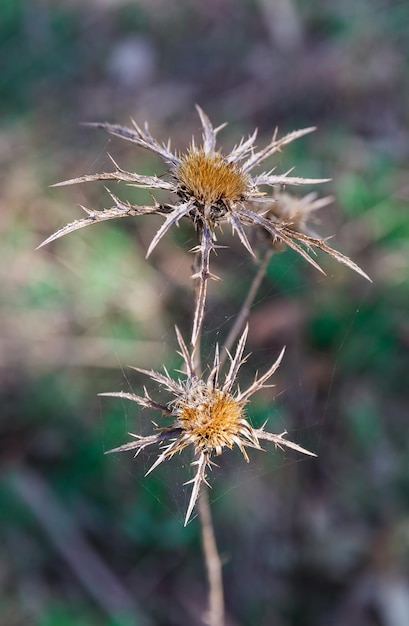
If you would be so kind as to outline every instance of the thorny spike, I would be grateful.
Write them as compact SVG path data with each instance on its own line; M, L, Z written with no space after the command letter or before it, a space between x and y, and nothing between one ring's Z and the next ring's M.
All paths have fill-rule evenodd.
M51 187L55 187L66 186L88 182L92 182L106 180L112 180L125 182L134 184L133 186L162 189L164 190L175 191L175 187L174 183L163 180L155 176L141 175L125 171L121 169L117 169L115 172L111 172L80 176L76 178L70 179L51 185Z
M273 154L281 149L285 145L299 138L316 130L316 127L309 127L301 130L293 131L284 136L280 140L276 140L277 128L275 132L272 141L263 149L258 152L252 154L252 156L243 164L242 169L244 172L248 172L254 167Z
M117 218L132 216L138 216L142 214L156 213L156 208L151 206L139 206L136 208L131 207L125 211L117 207L113 207L111 208L92 212L84 207L80 207L89 214L89 217L77 220L68 224L43 241L37 248L38 249L67 234L88 226L92 224Z
M144 397L132 393L122 392L111 392L99 393L98 396L116 397L129 400L135 402L141 406L148 408L156 409L161 411L165 414L171 414L172 412L169 408L154 401L153 401L145 391L146 396Z
M161 442L179 435L181 430L178 428L172 428L174 429L165 430L153 435L139 438L139 436L131 433L129 434L134 437L138 437L138 441L132 441L128 443L118 447L109 450L104 453L109 454L117 452L120 452L137 449L138 452L144 448L150 445Z
M237 147L236 145L227 157L227 162L232 163L236 163L243 159L246 155L251 149L256 139L257 135L257 130L256 128L252 135L251 134L245 142L242 138Z
M214 151L216 138L216 134L211 123L209 118L203 111L199 105L196 105L196 109L199 115L202 124L203 130L203 149L206 154L212 151Z
M317 179L298 177L291 177L286 175L288 174L278 175L260 174L253 179L255 186L262 185L274 186L281 185L304 185L325 183L331 181L331 179Z
M176 333L178 342L181 349L181 354L184 360L187 370L187 374L190 379L195 375L195 371L194 364L191 354L190 354L182 336L177 326L175 326Z
M209 271L208 278L216 281L220 281L221 279L220 277L210 272ZM191 279L193 279L193 280L201 278L202 275L200 271L191 275ZM214 246L212 246L212 251L215 251L216 247Z
M251 255L255 258L255 254L248 239L241 222L239 218L234 211L229 211L227 214L227 218L230 223L232 227L233 235L236 230L241 242Z
M275 372L278 368L280 364L283 357L285 350L285 346L281 351L277 359L273 365L259 378L257 378L257 373L254 381L246 391L240 393L237 397L237 401L244 401L248 399L251 395L260 389L264 387L264 382L268 380Z
M202 452L199 457L197 464L198 468L195 476L193 480L193 487L187 511L184 523L184 526L186 526L189 520L198 497L200 489L201 483L205 481L205 476L206 466L208 462L208 455L206 452Z
M285 431L279 435L276 435L262 429L254 430L254 434L260 439L271 441L276 445L274 446L281 448L284 446L295 450L309 456L313 457L317 457L316 453L311 452L304 448L288 440L284 439L284 436L288 433Z
M189 211L191 210L192 206L191 202L188 202L174 207L174 211L168 215L165 221L157 232L149 246L146 256L147 259L153 250L162 238L173 224L178 222L181 217L188 215Z
M95 210L91 209L88 208L83 205L79 205L81 209L83 209L86 213L92 217L94 217L95 213Z
M124 202L119 199L109 188L105 186L104 188L110 196L114 202L116 208L120 209L126 212L130 210L139 210L139 205L133 205L128 202ZM164 209L153 197L154 207L150 207L154 210L151 212L160 213L164 213Z
M336 250L326 245L324 241L320 239L311 237L302 233L284 228L288 236L297 239L309 247L313 246L325 252L334 258L339 262L344 264L362 276L370 282L372 282L371 278L356 264L350 259Z
M284 228L277 226L269 220L242 207L239 210L240 214L246 219L248 219L251 223L260 225L276 239L280 240L296 251L320 272L325 275L325 273L322 269L307 253L307 252L292 240L290 235L287 234Z
M220 361L219 346L217 342L215 349L215 351L213 367L209 375L207 383L213 388L217 387L218 382L218 378L220 367Z
M229 392L236 378L239 369L242 363L243 363L242 358L243 353L248 333L249 327L247 323L243 332L238 342L235 355L231 362L230 368L225 380L223 387L223 392Z
M169 375L166 376L152 370L147 370L131 366L131 370L132 369L138 372L146 375L160 384L163 384L169 390L178 395L183 390L179 384L175 381L169 377Z
M208 116L204 112L199 105L195 105L201 121L203 129L203 149L206 155L215 150L216 137L217 133L228 124L225 123L216 128L214 128Z
M172 457L174 453L178 452L179 443L178 439L165 448L165 449L159 456L147 472L146 471L145 477L149 475L154 469L167 459Z
M132 142L142 147L157 153L160 156L167 162L177 165L179 161L176 155L168 151L165 147L160 145L150 134L146 125L143 131L131 118L131 121L134 126L135 130L115 124L103 123L86 123L85 125L102 129L111 134Z

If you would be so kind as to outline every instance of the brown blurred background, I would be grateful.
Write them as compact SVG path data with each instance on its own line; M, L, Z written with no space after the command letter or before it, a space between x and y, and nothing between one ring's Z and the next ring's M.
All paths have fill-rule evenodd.
M251 315L250 359L242 380L272 362L284 342L288 349L273 390L257 396L248 411L254 424L269 418L270 431L288 430L292 439L319 453L316 461L281 451L252 452L249 467L237 453L226 453L212 474L212 502L219 546L223 556L228 626L409 626L409 444L408 440L409 302L409 140L409 3L389 0L214 0L200 1L126 0L2 0L0 7L0 395L0 626L193 626L201 624L207 599L197 520L182 528L188 493L182 484L190 478L189 456L176 458L144 479L153 455L105 457L104 451L127 440L127 432L148 432L155 416L115 399L97 398L99 391L140 390L147 381L126 367L176 367L174 323L188 333L192 310L190 277L194 234L187 223L171 231L148 261L143 257L160 218L125 219L78 231L36 252L36 246L58 228L81 216L80 204L94 208L110 206L103 184L50 189L58 180L109 169L108 151L126 170L164 174L164 164L142 150L79 124L84 121L149 122L152 135L182 150L200 130L194 103L199 103L216 125L229 121L219 143L227 149L258 126L262 145L278 125L280 133L315 124L317 132L290 145L271 164L281 173L294 166L296 175L334 179L318 191L336 196L333 206L321 210L319 233L334 236L331 245L352 257L373 278L373 286L330 258L318 257L327 274L325 278L289 251L274 255ZM226 335L255 273L254 263L225 228L224 245L213 263L223 282L211 284L204 337L204 356ZM151 202L147 191L111 186L122 198L137 203Z

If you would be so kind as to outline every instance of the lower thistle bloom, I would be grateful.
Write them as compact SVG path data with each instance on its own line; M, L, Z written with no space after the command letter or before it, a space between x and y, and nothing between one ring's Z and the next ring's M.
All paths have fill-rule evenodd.
M205 471L213 465L212 457L221 455L224 448L233 448L236 444L248 463L247 447L261 449L260 440L268 440L281 448L285 446L311 456L317 456L296 444L285 439L286 432L275 434L265 431L263 426L257 429L252 427L245 415L245 405L253 394L263 388L270 386L267 382L279 366L284 353L284 348L274 364L261 376L256 375L252 384L243 392L238 386L233 391L240 366L245 360L243 353L248 331L247 326L237 345L236 351L223 382L219 382L220 365L218 348L216 347L213 366L206 380L196 376L193 358L178 330L177 335L186 370L186 376L184 380L172 378L166 370L164 374L136 368L173 394L174 398L165 406L152 400L145 388L143 396L122 392L105 393L100 395L114 396L129 399L144 407L160 410L165 415L174 419L170 427L157 428L155 435L143 436L130 433L136 440L113 449L108 453L131 450L136 451L135 456L146 447L158 443L162 449L157 459L147 473L148 474L164 461L169 459L189 446L192 446L195 459L192 464L196 469L194 478L187 483L192 483L193 487L185 519L185 526L189 520L198 497L202 483L208 484Z

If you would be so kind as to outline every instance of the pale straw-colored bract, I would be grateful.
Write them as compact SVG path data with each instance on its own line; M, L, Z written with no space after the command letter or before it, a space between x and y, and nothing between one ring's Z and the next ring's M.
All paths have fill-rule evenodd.
M318 223L318 219L315 215L315 212L333 203L335 197L331 196L319 197L316 192L311 192L303 196L299 196L282 189L274 190L274 202L270 204L265 214L268 219L281 224L287 223L292 231L297 231L317 240L320 236L311 228L311 223Z
M270 142L260 150L255 149L256 131L246 139L242 139L227 155L216 149L216 135L225 125L214 128L201 108L197 106L203 130L201 146L197 146L194 140L184 154L178 154L171 150L170 141L165 145L158 142L152 137L146 123L143 129L133 122L133 129L107 123L90 124L117 136L123 138L160 156L169 168L165 177L143 175L123 170L113 161L115 169L110 172L83 176L59 183L55 186L102 180L122 181L131 186L167 191L175 195L178 201L161 204L154 200L152 205L134 205L122 201L108 189L113 205L109 208L97 211L82 207L89 216L70 223L49 237L40 247L66 234L92 224L116 218L152 214L162 214L166 219L153 238L147 250L148 257L170 228L185 216L192 221L197 231L198 243L191 251L198 253L199 260L194 278L198 279L198 287L191 341L192 345L196 344L203 320L208 278L218 278L210 272L210 254L217 249L216 240L217 228L227 221L251 255L255 254L245 230L246 226L256 227L269 234L274 242L281 242L293 249L321 272L320 266L310 255L318 247L367 278L366 274L351 260L331 248L321 239L309 236L292 228L290 221L273 218L267 211L276 198L260 188L279 189L286 185L298 185L326 182L326 179L310 179L275 173L271 170L252 175L252 170L293 141L313 131L313 127L297 130L278 139L276 131Z
M212 457L220 455L224 448L233 448L236 444L248 463L247 447L261 449L260 440L269 440L277 447L287 447L311 456L317 456L285 438L286 432L274 434L264 430L265 423L261 428L253 428L246 418L245 406L250 397L259 390L271 386L268 381L277 369L284 354L284 348L274 363L266 372L260 375L256 374L252 383L246 390L242 391L236 382L239 369L246 359L243 355L248 331L246 327L237 344L235 355L230 358L230 365L223 381L219 380L220 369L219 352L216 345L213 365L206 379L196 376L193 356L189 351L178 329L176 331L181 354L187 374L184 379L173 379L165 369L163 374L151 370L135 369L151 378L173 396L170 402L163 405L153 400L144 388L144 396L123 392L116 392L99 394L105 396L115 396L133 401L141 406L161 411L164 416L173 419L173 423L167 427L156 427L156 433L147 437L129 433L135 440L113 449L109 453L133 450L137 456L145 447L157 444L161 447L161 453L146 474L148 474L164 461L169 459L189 446L193 447L195 473L193 478L187 482L193 485L185 520L185 526L189 520L200 492L201 485L207 482L206 472L213 464Z

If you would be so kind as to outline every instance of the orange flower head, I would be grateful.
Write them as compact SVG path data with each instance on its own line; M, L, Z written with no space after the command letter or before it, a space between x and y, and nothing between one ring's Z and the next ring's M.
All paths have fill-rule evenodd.
M211 152L206 154L203 148L197 148L193 146L181 158L175 172L181 194L187 198L194 197L199 205L211 207L227 207L229 202L236 202L242 200L248 188L249 177L235 164L227 161L221 152Z
M226 446L232 448L239 438L244 434L248 434L248 423L243 417L243 403L234 398L231 394L216 388L212 388L200 380L194 381L186 395L175 404L175 411L178 421L198 451L213 451L219 456L222 452L222 448Z

